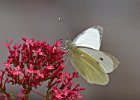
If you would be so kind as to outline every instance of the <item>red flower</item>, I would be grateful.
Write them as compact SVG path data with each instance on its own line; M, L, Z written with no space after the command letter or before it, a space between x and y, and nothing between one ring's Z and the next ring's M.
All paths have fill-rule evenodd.
M78 74L74 72L72 76L71 76L69 72L67 72L59 74L58 78L57 79L57 80L50 84L48 86L50 89L49 94L51 94L50 99L51 100L70 100L81 99L82 97L83 96L79 93L83 90L85 90L85 88L80 88L80 84L74 85L74 82L73 84L72 79L77 78L78 78Z
M19 93L17 95L19 98L19 100L24 100L24 95Z
M22 38L23 42L22 44L16 44L12 46L12 41L10 41L10 43L5 44L5 47L8 48L10 54L9 55L6 62L4 64L5 68L4 72L7 78L3 83L1 80L1 90L3 85L5 87L5 83L9 83L21 85L24 89L23 94L29 94L32 90L32 89L42 85L42 82L48 81L46 97L50 99L51 100L61 100L65 99L66 100L70 100L77 99L82 97L80 94L81 91L85 89L81 88L80 89L80 85L76 85L71 81L75 78L78 78L78 74L74 72L71 76L69 72L65 72L65 74L63 71L65 67L63 63L63 56L65 52L66 51L61 50L61 41L58 41L52 46L43 41L36 41L33 39L28 40L28 39L24 37ZM3 76L1 76L0 78L2 81ZM17 96L22 97L22 94Z

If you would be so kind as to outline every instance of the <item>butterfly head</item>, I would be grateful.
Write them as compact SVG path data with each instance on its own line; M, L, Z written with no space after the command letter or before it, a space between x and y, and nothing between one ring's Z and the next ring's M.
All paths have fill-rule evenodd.
M73 41L67 40L66 39L65 46L67 50L70 50L76 47L75 46L72 42Z

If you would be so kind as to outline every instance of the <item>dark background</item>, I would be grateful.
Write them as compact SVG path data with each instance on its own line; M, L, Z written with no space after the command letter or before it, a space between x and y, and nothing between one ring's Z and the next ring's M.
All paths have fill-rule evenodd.
M82 78L75 81L81 83L82 87L86 88L86 92L83 92L84 98L83 100L140 100L140 52L140 1L138 0L8 0L0 0L0 62L1 66L4 61L5 61L8 54L6 49L2 45L6 42L5 39L6 37L8 40L12 39L17 43L20 39L22 35L29 38L33 38L41 40L45 40L49 43L52 44L57 40L61 38L64 39L68 39L68 36L60 23L58 19L60 16L65 24L70 35L71 41L80 33L84 30L91 26L96 25L100 25L104 27L104 32L101 50L107 52L111 53L119 59L121 63L120 65L113 73L109 74L110 78L110 83L106 86L88 85ZM31 99L36 100L40 99L39 95L32 94ZM69 64L67 66L69 70L74 71L73 67ZM40 91L45 91L44 88L40 88ZM11 86L8 87L11 89Z

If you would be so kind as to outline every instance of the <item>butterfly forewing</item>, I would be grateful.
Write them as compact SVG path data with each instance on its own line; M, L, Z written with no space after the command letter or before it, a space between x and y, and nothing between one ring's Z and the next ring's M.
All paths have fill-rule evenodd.
M91 84L95 84L106 85L108 83L109 79L108 75L104 72L104 70L96 60L92 57L84 52L77 48L73 48L75 49L71 49L70 52L70 60L75 68L84 79L88 81L87 82Z
M89 48L84 47L80 47L78 48L88 54L97 61L99 62L100 66L102 66L102 67L105 71L106 73L110 73L111 72L118 66L119 62L115 57L110 54L100 51Z
M73 42L76 46L80 46L92 48L98 50L100 49L101 42L103 33L103 28L100 26L94 26L90 28L89 28L81 33L81 34L78 35L77 38L75 38Z

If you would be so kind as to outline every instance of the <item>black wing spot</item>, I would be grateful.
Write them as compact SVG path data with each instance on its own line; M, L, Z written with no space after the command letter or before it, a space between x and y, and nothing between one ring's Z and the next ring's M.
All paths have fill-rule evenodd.
M103 61L103 58L100 57L100 60Z

